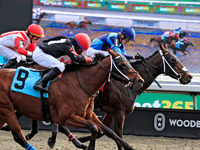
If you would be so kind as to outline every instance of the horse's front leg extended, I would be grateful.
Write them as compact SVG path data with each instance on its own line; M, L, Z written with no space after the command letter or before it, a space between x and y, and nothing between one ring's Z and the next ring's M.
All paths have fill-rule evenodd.
M109 128L102 123L97 117L93 111L93 113L91 118L92 120L92 122L94 122L96 126L97 126L100 131L101 131L110 138L112 138L116 143L120 145L126 150L134 150L131 146L124 141L118 136Z
M94 150L95 148L96 136L98 132L98 130L95 124L92 123L88 121L83 118L81 118L81 117L74 114L73 113L63 126L70 126L76 128L85 128L90 130L91 134L91 138L89 143L88 150Z
M64 134L68 137L71 142L72 140L72 142L77 148L81 148L85 150L87 149L87 146L83 145L79 140L76 140L78 139L74 136L73 135L70 131L66 126L63 126L59 125L59 131Z
M112 115L110 113L106 113L102 121L102 123L108 127L110 127L113 123ZM87 137L82 137L78 138L79 141L84 143L85 142L89 141L91 137L92 136L85 136ZM96 139L97 137L97 139L101 138L104 134L102 132L98 132Z
M6 121L11 130L11 131L13 135L14 140L23 147L28 150L37 150L28 143L27 142L22 132L21 127L15 114L14 109L12 115L10 112L9 114L8 112L9 116L6 116Z

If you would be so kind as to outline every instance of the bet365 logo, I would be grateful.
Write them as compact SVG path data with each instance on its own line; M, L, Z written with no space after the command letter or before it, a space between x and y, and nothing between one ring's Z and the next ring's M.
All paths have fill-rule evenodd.
M154 118L154 128L158 131L162 131L165 127L165 118L164 114L160 113L157 113Z

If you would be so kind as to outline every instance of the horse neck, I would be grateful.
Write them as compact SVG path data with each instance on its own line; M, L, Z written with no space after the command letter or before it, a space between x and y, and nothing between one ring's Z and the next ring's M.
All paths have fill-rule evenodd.
M100 66L100 64L97 64L99 65L83 67L79 69L78 70L78 77L81 84L87 92L94 95L103 85L108 79L108 76L109 72L105 69ZM111 65L110 57L108 57L106 58L100 62L103 66L109 70ZM68 75L64 73L61 78L64 83L68 77ZM76 77L77 76L73 74L72 76ZM77 78L74 80L77 81Z
M140 89L145 90L153 83L154 79L152 79L158 77L157 76L161 74L161 72L157 69L153 67L146 63L145 64L145 65L148 69L149 71L152 75L154 77L152 78L151 76L146 70L144 66L144 64L143 66L141 62L141 65L138 65L137 68L133 66L133 68L137 70L142 78L143 78L145 82L144 83L142 88ZM148 62L152 64L154 66L158 67L162 64L162 60L160 55L158 51L157 53L152 54L148 59L147 57Z

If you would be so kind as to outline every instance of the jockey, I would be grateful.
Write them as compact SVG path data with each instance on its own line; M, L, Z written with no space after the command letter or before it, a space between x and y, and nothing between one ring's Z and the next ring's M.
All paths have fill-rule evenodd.
M182 48L185 44L192 45L192 46L194 45L190 42L189 42L187 38L183 38L185 39L180 39L174 44L172 45L175 47L180 50L182 49Z
M29 24L27 31L12 31L4 33L0 35L0 55L10 60L1 68L10 68L12 67L21 61L26 61L26 56L32 56L32 52L34 51L36 47L36 43L38 42L41 37L44 37L44 32L41 26L35 24L31 24L30 26Z
M65 36L58 36L45 41L38 47L36 49L33 53L33 60L39 64L40 65L51 69L48 73L43 76L43 78L37 81L33 88L37 90L45 92L49 92L48 91L45 87L48 82L56 77L62 73L65 69L65 64L59 61L59 58L62 56L68 55L70 58L72 62L87 63L91 62L92 58L85 56L82 55L82 52L87 50L90 47L91 41L88 35L83 33L77 33L73 38L69 38Z
M81 22L84 21L85 21L85 16L80 16L78 20L75 22L80 25L81 25Z
M177 34L175 34L171 31L166 31L166 33L165 31L163 35L161 35L162 42L163 40L165 42L170 45L171 43L172 45L172 41L175 40L177 41L179 39L179 35ZM170 43L168 43L168 42L169 42Z
M110 54L106 51L109 49L115 50L120 53L124 55L127 59L135 59L135 56L127 55L125 51L125 45L131 41L134 41L135 43L135 38L136 34L133 28L129 27L124 27L119 34L115 33L111 33L101 36L97 38L92 41L91 46L88 50L86 54L87 55L93 57L95 56L95 53L99 53L100 52L107 56Z
M173 32L175 34L180 34L181 32L181 27L174 29Z
M43 8L41 7L39 8L37 8L35 14L36 12L36 19L40 19L39 18L42 12Z

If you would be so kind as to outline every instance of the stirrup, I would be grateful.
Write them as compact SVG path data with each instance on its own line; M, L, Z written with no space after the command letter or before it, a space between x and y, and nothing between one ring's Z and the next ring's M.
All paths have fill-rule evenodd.
M48 93L49 91L43 87L42 87L38 85L34 85L33 88L36 90L43 92Z

